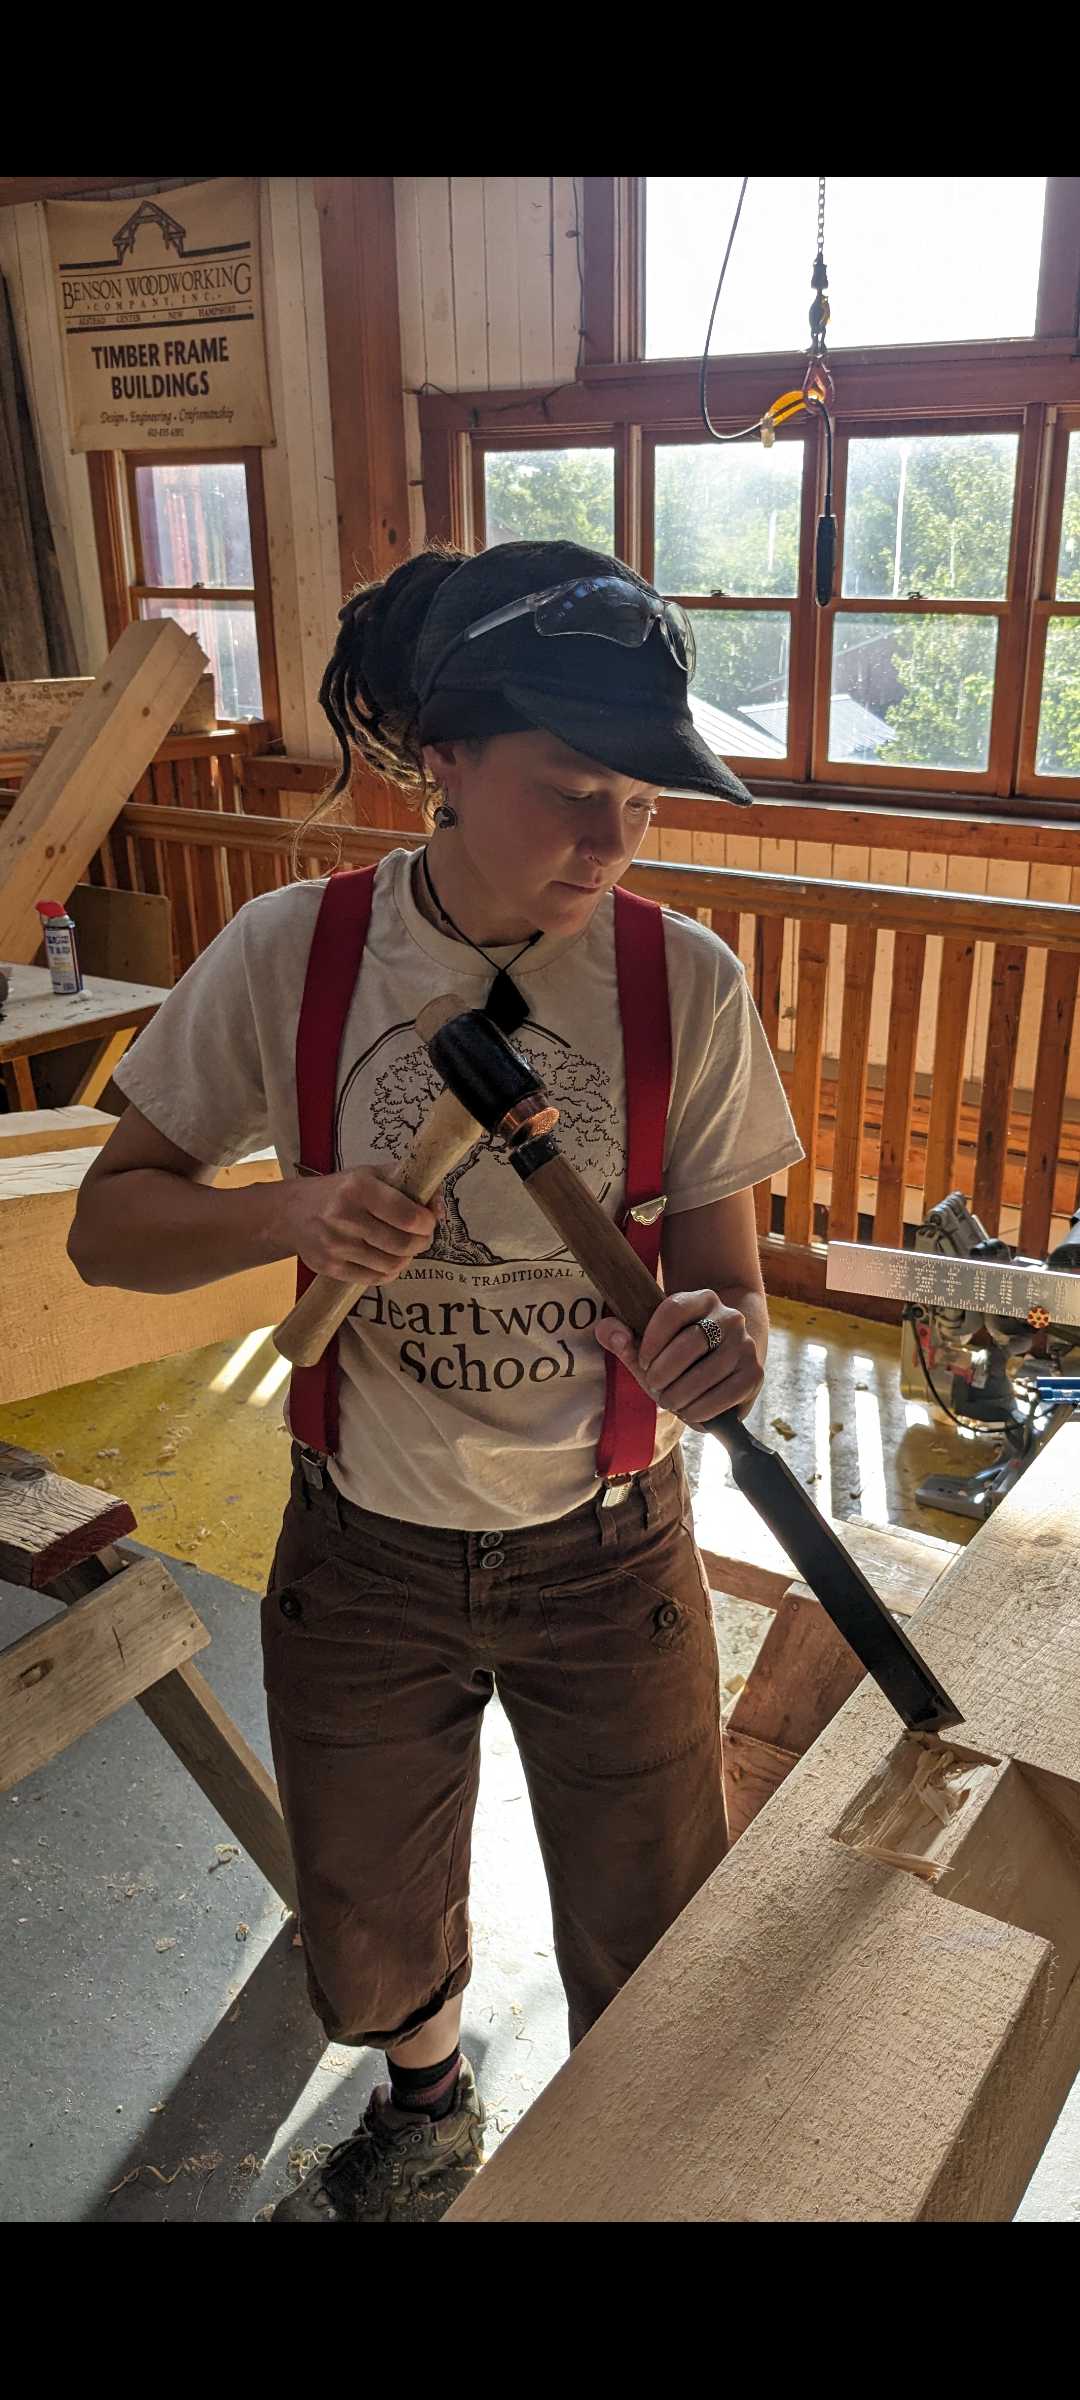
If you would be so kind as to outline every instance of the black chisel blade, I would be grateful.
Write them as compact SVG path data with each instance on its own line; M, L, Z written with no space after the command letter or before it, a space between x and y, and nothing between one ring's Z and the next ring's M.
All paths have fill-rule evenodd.
M963 1722L962 1715L857 1566L855 1561L781 1457L755 1438L732 1411L723 1413L704 1427L719 1439L730 1454L734 1481L758 1512L849 1645L910 1730L939 1731Z

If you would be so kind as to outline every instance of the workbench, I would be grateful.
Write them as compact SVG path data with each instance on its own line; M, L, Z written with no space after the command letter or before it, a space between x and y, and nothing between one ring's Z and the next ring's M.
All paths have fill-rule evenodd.
M1070 1420L1049 1441L1007 1499L953 1560L909 1623L920 1649L964 1711L965 1721L941 1743L905 1732L875 1684L866 1679L787 1775L709 1879L451 2212L445 2222L1003 2222L1013 2216L1080 2067L1080 1422Z
M167 996L167 989L91 975L83 992L71 997L54 995L48 970L31 965L4 965L10 989L0 1017L0 1059L11 1110L37 1109L30 1061L34 1056L93 1040L95 1051L71 1098L71 1103L93 1106L135 1035L151 1020Z

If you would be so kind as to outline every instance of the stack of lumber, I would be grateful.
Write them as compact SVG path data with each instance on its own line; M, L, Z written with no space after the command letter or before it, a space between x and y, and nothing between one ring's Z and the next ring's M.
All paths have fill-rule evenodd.
M126 1293L120 1307L115 1290L84 1285L67 1255L67 1239L82 1179L116 1122L96 1109L74 1108L13 1113L0 1120L0 1402L12 1401L245 1334L278 1321L291 1304L294 1290L294 1263L281 1262L176 1295ZM280 1178L276 1156L264 1151L222 1171L216 1181L226 1188Z

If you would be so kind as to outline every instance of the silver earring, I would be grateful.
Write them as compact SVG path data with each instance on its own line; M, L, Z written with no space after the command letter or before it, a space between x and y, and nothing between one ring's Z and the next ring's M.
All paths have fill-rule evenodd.
M447 830L456 826L458 822L457 813L448 801L443 800L434 812L434 824L438 829Z

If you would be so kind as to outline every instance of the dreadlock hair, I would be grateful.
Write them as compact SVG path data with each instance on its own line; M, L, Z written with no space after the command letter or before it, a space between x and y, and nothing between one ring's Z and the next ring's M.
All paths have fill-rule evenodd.
M319 700L341 750L341 766L335 778L297 829L296 839L327 813L348 789L355 757L403 789L426 819L437 789L425 766L419 738L419 702L411 682L413 662L427 611L440 585L465 562L465 553L434 544L395 568L387 577L357 586L340 612L338 637L320 687Z

